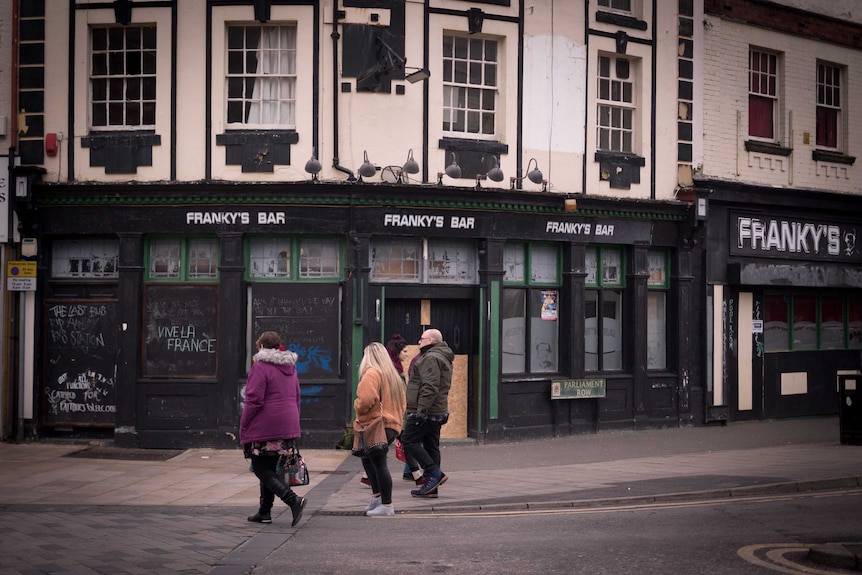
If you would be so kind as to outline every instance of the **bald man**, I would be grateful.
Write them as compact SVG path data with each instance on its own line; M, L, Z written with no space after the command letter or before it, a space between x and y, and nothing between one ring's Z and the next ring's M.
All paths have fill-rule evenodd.
M406 416L400 440L408 454L416 460L424 471L423 477L416 482L420 486L410 492L414 497L436 498L438 494L437 488L446 481L447 477L440 468L441 458L439 445L441 429L448 419L448 393L451 386L454 353L443 339L441 332L436 329L426 329L419 340L420 353L410 367L408 378Z

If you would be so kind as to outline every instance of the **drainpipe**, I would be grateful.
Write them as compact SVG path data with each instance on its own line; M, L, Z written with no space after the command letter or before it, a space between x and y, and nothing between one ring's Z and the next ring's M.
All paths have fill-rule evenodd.
M352 171L340 165L338 156L339 150L339 124L338 120L339 116L339 93L338 84L339 80L338 63L338 41L340 37L338 30L339 10L337 1L333 1L333 31L331 35L332 39L333 61L333 152L333 168L348 175L347 181L352 182L358 180Z

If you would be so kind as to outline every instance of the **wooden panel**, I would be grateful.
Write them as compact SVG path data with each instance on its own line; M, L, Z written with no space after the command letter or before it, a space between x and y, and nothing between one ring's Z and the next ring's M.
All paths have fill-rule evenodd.
M43 422L47 424L106 425L111 427L115 420L117 397L117 357L118 353L116 309L116 301L75 300L46 301L44 314L47 325L45 332L45 404Z
M456 355L453 364L452 382L448 398L448 403L450 415L449 422L441 429L441 438L448 439L462 439L467 437L467 415L468 393L468 357L464 355Z

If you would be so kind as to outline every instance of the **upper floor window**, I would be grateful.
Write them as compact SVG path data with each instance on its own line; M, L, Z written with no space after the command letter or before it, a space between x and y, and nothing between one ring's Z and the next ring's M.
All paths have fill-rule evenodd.
M52 244L51 273L53 278L97 279L105 278L118 278L119 242L116 240L58 240Z
M499 64L498 59L498 41L476 37L443 35L443 131L449 135L479 137L493 137L496 133L496 120Z
M91 29L90 93L91 107L91 125L94 129L117 128L154 128L156 120L156 26L139 26L129 25L122 27L95 27Z
M630 153L634 152L634 131L636 110L633 62L630 58L611 56L598 56L598 95L597 146L599 150L606 151Z
M632 6L631 0L598 0L598 6L603 8L607 8L618 11L623 12L631 12Z
M749 136L773 140L776 140L776 122L778 107L778 58L776 54L755 50L750 50L749 83Z
M202 280L217 280L219 255L218 238L153 238L148 241L148 256L147 279L152 280L174 280L179 281Z
M229 26L227 30L227 122L231 127L258 126L269 126L281 128L294 128L296 121L296 42L297 30L295 25L277 26L244 25L240 26Z
M841 68L837 66L819 63L817 67L817 95L816 118L816 145L828 148L839 148L842 98L841 97Z

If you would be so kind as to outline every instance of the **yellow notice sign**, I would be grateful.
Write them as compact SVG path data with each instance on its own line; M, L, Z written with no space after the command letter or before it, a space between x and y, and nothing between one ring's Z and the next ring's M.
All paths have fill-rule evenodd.
M9 261L7 264L7 277L31 277L33 278L37 277L37 266L35 261Z
M7 290L12 291L36 291L37 266L35 261L9 261L7 264Z

